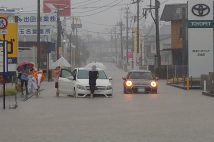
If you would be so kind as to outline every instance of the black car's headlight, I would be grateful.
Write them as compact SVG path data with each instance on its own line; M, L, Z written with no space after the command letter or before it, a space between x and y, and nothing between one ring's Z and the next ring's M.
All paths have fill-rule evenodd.
M151 87L156 88L157 86L157 82L153 81L150 82Z
M125 83L126 87L131 87L133 84L133 82L129 80L128 79Z
M82 90L86 90L86 87L78 84L77 87L78 89Z
M106 90L111 90L112 88L112 86L110 85L106 87Z

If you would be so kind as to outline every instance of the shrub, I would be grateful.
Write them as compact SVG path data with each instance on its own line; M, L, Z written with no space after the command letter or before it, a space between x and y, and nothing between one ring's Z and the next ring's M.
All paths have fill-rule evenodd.
M6 96L15 96L17 93L16 89L14 88L6 88L5 93ZM0 94L0 96L3 96L3 91L1 91Z

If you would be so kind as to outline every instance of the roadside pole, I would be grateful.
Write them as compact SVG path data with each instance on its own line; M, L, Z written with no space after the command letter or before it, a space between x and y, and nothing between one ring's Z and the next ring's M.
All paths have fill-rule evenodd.
M5 36L7 33L7 27L8 23L7 18L3 17L0 17L0 31L3 38L2 49L3 53L2 51L3 55L3 59L2 60L3 64L2 68L3 67L2 71L3 83L3 109L5 109L5 102L6 96L5 91L6 85L5 87L6 77L5 73L8 72L8 68L7 57L8 52L7 51L7 44Z
M3 109L5 109L5 96L6 98L5 93L5 48L6 50L5 45L5 34L3 34Z

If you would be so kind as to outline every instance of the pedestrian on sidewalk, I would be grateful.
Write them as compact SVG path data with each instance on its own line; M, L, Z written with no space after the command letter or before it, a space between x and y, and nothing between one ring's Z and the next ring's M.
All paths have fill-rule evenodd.
M55 85L56 90L57 89L56 94L57 98L59 95L58 84L59 76L60 78L61 67L59 66L57 66L54 71Z
M36 93L37 89L38 91L37 78L38 78L37 71L33 68L31 68L28 76L28 90L29 94L33 94Z
M95 89L96 89L96 81L99 75L98 71L96 69L96 65L94 65L93 64L92 69L93 70L89 71L89 80L90 92L90 94L91 92L90 97L93 98Z
M20 77L19 78L21 82L21 90L23 94L24 92L24 88L23 88L25 84L25 87L26 95L28 95L28 79L29 69L27 65L25 65L24 64L23 69L19 74Z
M38 90L40 87L41 83L45 78L45 76L42 70L39 70L37 74L38 78L37 76L38 86Z

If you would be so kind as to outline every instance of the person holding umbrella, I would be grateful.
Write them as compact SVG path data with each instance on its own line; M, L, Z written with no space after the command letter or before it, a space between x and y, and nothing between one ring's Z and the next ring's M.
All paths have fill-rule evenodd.
M18 65L17 70L19 73L18 79L19 78L21 82L21 90L23 95L24 91L23 93L24 90L23 87L25 84L26 95L28 95L28 79L29 69L33 67L34 65L34 64L27 61L23 61Z
M26 96L27 94L28 96L28 78L29 70L27 64L23 66L23 69L20 74L21 86L21 90L23 94L23 87L25 83Z
M92 69L93 70L89 71L89 83L91 94L91 96L89 97L93 98L94 92L96 88L96 81L99 75L98 71L96 69L96 65L94 65L93 64Z
M57 89L56 94L57 98L59 96L58 85L59 85L58 82L60 75L61 71L61 67L59 66L57 66L54 71L55 83L55 88Z

